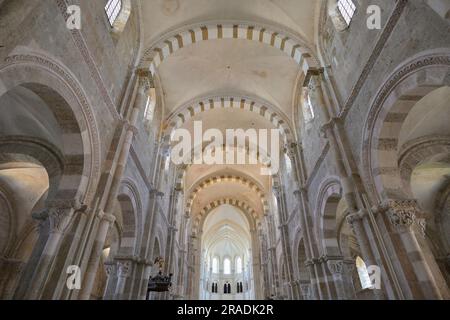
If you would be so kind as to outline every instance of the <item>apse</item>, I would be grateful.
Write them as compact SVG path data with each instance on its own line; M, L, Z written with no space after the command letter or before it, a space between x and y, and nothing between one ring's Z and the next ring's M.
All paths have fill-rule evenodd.
M201 247L202 253L199 298L207 300L243 300L254 298L253 285L251 247L251 239L249 223L247 219L240 209L230 205L224 204L211 212L205 220L203 227L202 243Z

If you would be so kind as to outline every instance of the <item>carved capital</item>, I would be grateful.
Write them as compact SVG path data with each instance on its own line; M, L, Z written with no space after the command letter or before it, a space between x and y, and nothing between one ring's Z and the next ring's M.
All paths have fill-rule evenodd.
M357 224L362 223L362 221L364 217L364 213L362 212L358 212L356 213L350 214L346 217L346 221L354 233L356 234Z
M425 238L426 236L426 219L424 218L417 218L416 221L418 227L421 235Z
M137 69L136 71L137 77L138 75L139 86L145 90L146 92L151 88L155 88L154 83L152 75L149 69Z
M343 270L343 265L344 265L342 260L328 260L327 263L328 268L332 275L333 274L342 274Z
M118 274L118 276L123 277L128 277L131 272L132 265L132 261L128 260L122 260L117 262Z
M157 197L158 197L162 198L164 195L165 194L157 189L152 189L150 192L150 196L154 198Z
M138 128L130 123L128 120L122 120L121 123L122 123L122 127L127 131L132 131L134 135L137 135L138 133Z
M113 224L115 222L116 218L115 216L110 214L103 213L100 215L100 219L103 220L104 220L110 223L111 224Z
M417 207L417 202L414 200L388 200L382 204L380 210L388 214L389 219L392 225L397 228L407 228L411 227L414 223L416 219Z
M108 262L106 263L105 264L105 270L108 277L116 275L117 271L117 267L115 263L113 262Z
M81 203L79 200L72 199L70 200L56 200L47 202L47 208L42 211L33 213L32 216L34 219L39 221L39 228L44 231L44 227L48 227L49 233L64 233L69 225L72 218L75 212L86 212L87 206Z
M303 297L305 297L309 298L311 293L311 285L309 284L304 283L300 283L299 287Z

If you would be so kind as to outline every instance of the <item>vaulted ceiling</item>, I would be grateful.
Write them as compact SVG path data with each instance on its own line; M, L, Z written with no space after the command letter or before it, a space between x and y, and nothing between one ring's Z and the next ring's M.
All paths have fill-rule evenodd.
M178 126L193 132L193 121L203 121L203 129L216 128L223 132L227 129L273 129L290 130L294 126L293 110L305 52L314 55L314 42L322 1L298 0L144 0L142 4L146 55L142 59L152 64L151 69L156 72L163 94L166 122L179 122ZM212 201L222 198L234 199L247 203L259 214L263 213L265 204L258 192L234 179L219 179L219 183L209 184L193 193L198 185L209 179L231 176L240 177L259 187L265 196L271 192L271 178L260 174L258 165L192 165L187 167L184 181L186 201L193 214L198 213ZM220 107L211 108L207 102L213 99L219 102ZM252 107L257 100L258 108Z

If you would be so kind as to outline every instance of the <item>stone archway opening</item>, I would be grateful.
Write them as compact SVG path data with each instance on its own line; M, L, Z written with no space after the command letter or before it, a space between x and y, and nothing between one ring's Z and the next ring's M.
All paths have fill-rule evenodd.
M71 128L64 128L64 124L69 124L71 117L61 115L63 111L70 112L64 109L67 105L64 99L54 91L46 86L35 84L24 84L13 88L1 95L0 100L0 111L2 115L0 122L0 204L2 208L0 212L0 232L2 236L0 240L0 255L2 274L0 281L0 297L6 299L13 298L19 288L21 278L31 276L27 266L31 260L36 259L33 252L39 240L38 221L33 217L39 217L48 207L51 202L59 198L62 189L61 182L65 174L76 173L78 169L81 176L82 166L78 167L79 161L69 170L65 170L70 164L70 156L64 156L65 133L71 130L79 130L76 125Z
M241 210L234 206L228 204L224 204L211 211L204 221L203 226L201 240L200 274L199 287L199 299L206 300L242 300L253 299L255 295L254 290L252 245L250 229L250 225L246 217Z

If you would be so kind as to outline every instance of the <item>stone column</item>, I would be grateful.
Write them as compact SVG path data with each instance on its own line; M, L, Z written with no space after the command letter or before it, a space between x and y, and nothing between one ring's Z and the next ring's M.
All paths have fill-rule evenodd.
M26 264L26 263L20 260L9 258L4 257L0 257L0 300L8 300L13 298L14 293L14 289Z
M303 301L304 300L311 300L311 283L307 282L301 282L300 280L299 285L299 286Z
M317 264L313 263L316 259L315 250L313 249L317 249L313 238L310 233L312 227L308 220L309 214L309 209L307 204L308 196L306 188L302 188L294 192L294 194L297 198L303 209L300 213L300 219L301 229L303 234L303 238L305 249L306 260L312 262L305 265L308 270L309 275L311 283L310 289L311 291L310 297L318 299L320 295L319 293L320 289L319 282L319 272L317 269Z
M274 188L274 192L279 206L280 216L279 218L280 222L280 231L284 254L287 272L288 290L288 298L294 300L299 299L295 291L294 275L293 268L291 248L289 241L288 214L286 210L285 201L281 188Z
M395 250L395 257L402 269L396 271L403 273L398 275L401 280L401 285L407 299L444 299L437 283L437 273L434 275L432 267L427 260L417 240L415 230L425 228L419 219L420 213L416 200L408 200L390 199L382 203L378 208L378 214L383 221L387 232L386 236L391 240L392 245L391 249Z
M321 128L321 132L328 141L333 158L336 166L337 172L341 180L345 200L350 211L353 212L357 211L361 204L356 197L355 192L355 185L351 175L347 171L344 161L345 154L342 153L338 143L343 141L340 136L336 134L334 129L342 119L335 117L332 113L332 109L326 97L325 92L322 86L322 74L320 72L311 76L309 86L310 93L320 110L324 124Z
M177 210L176 205L178 202L178 198L180 194L183 190L181 188L175 187L172 191L170 196L169 211L169 221L170 227L169 225L168 247L166 257L166 268L165 272L170 273L173 268L172 268L175 245L175 241L177 230L176 225Z
M138 133L136 125L141 111L145 106L147 99L151 81L151 75L149 71L137 70L139 77L139 85L137 95L128 121L123 121L124 139L113 175L110 188L106 198L104 213L100 211L99 217L101 220L97 232L94 245L89 256L88 264L85 272L85 276L83 280L83 285L78 298L81 299L89 299L97 270L100 260L101 251L103 250L104 243L110 225L113 221L113 215L114 205L128 160L130 151L134 136Z
M32 254L29 260L14 296L14 299L40 299L47 285L52 285L47 282L52 274L54 261L59 249L60 244L74 216L74 213L85 210L85 206L76 200L54 200L47 202L48 208L41 212L32 214L33 218L39 221L39 237ZM61 255L60 259L65 259Z
M295 173L300 186L300 190L294 191L294 195L300 205L299 215L300 225L303 236L303 243L304 241L306 259L313 261L317 256L317 246L314 238L311 234L312 227L312 223L310 223L310 212L308 202L308 194L306 185L307 175L304 163L303 152L301 144L292 143L292 144L286 147L286 152L289 152L294 162ZM317 278L318 275L315 264L312 264L307 267L309 272L311 284L311 295L309 296L315 297L319 296L318 292L320 288L318 286L319 282Z
M112 300L114 296L114 292L115 293L118 280L117 263L114 261L108 261L104 263L106 264L105 265L107 277L107 283L105 289L104 296L104 300Z
M279 289L280 284L277 264L276 257L276 247L272 246L268 248L269 253L269 257L271 268L271 273L270 275L272 279L272 288L271 292L276 298L280 294Z
M349 297L345 289L344 285L343 276L344 268L344 264L342 259L331 259L326 261L327 265L327 266L332 276L336 291L338 301L339 300L344 300L349 299Z
M114 297L115 300L124 300L128 298L124 296L125 287L127 280L127 279L131 274L133 266L133 261L129 259L122 259L117 261L117 275L118 279Z
M92 290L96 276L105 241L110 227L115 221L115 216L100 211L98 215L99 223L96 236L91 253L91 257L87 266L85 273L81 290L78 298L82 300L86 300L90 299L90 294Z
M361 250L362 257L367 265L378 265L378 264L373 254L367 234L364 228L364 223L363 219L367 216L367 212L364 210L359 211L359 212L351 214L346 217L346 221L350 226L357 239L359 246ZM385 298L382 290L378 289L373 289L374 299L380 300ZM388 279L382 276L382 278Z

